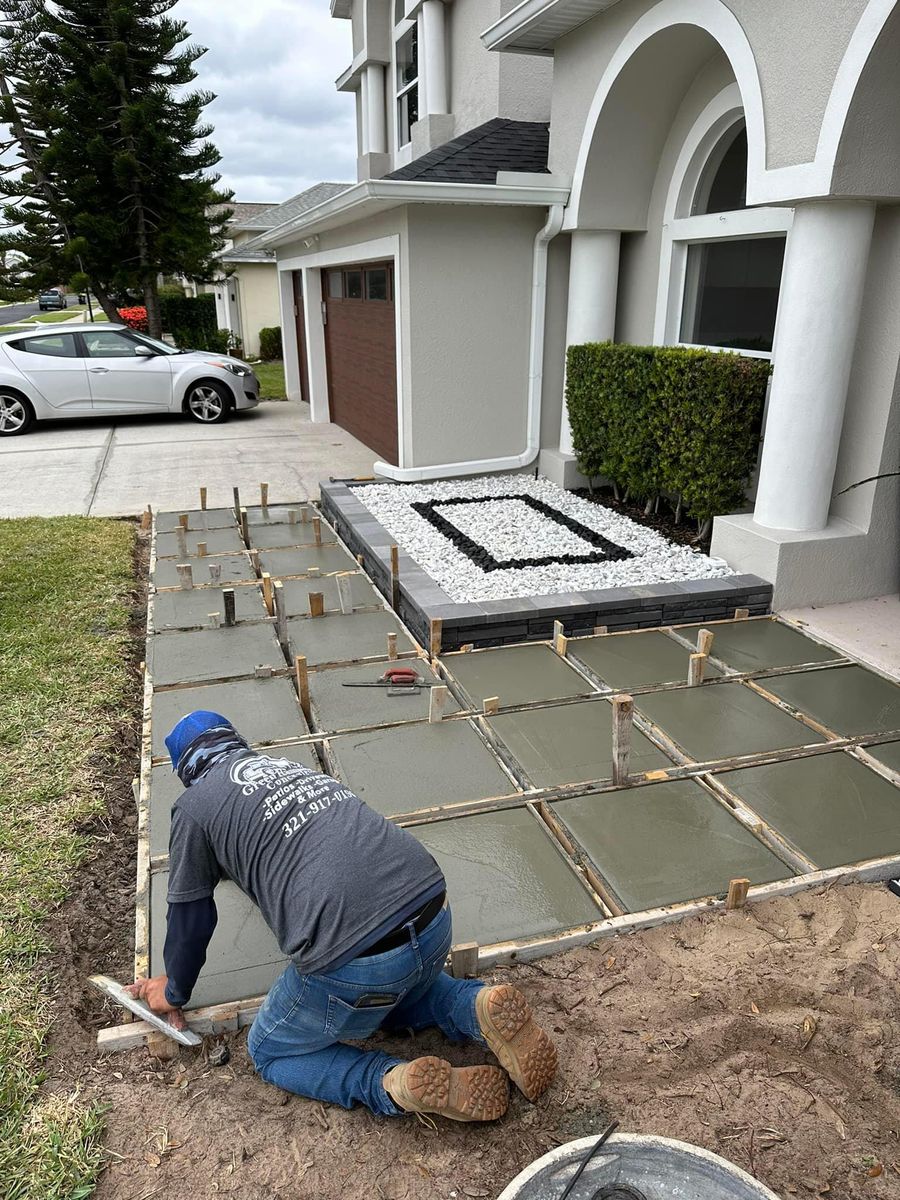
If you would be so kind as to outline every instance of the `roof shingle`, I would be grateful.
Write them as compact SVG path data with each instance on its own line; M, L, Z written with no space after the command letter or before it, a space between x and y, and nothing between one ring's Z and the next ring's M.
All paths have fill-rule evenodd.
M549 124L541 122L527 122L496 118L457 137L384 177L390 180L405 180L494 184L499 170L534 173L548 173Z

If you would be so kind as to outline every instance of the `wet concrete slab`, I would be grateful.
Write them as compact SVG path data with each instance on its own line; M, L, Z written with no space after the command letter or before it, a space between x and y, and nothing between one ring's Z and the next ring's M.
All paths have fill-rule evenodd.
M801 673L763 681L766 689L816 719L835 732L848 736L869 732L878 733L900 729L900 686L860 666L852 666Z
M311 697L317 729L327 732L428 719L430 692L428 688L413 689L398 695L397 690L378 687L346 687L347 683L375 682L383 674L387 664L381 663L345 668L335 668L313 673L310 677ZM442 683L424 661L416 661L415 666L423 682L438 685ZM444 711L446 716L460 710L452 695L448 695Z
M551 934L601 919L601 912L530 811L519 809L465 817L417 827L411 831L434 856L446 876L453 921L453 943L476 941L481 945Z
M315 545L315 540L312 523L298 523L277 523L249 525L250 543L254 548L264 549L293 547ZM323 525L321 533L324 544L334 543L335 537L333 531Z
M192 711L205 710L224 715L251 744L269 743L306 735L309 731L301 711L293 683L287 678L253 679L155 692L152 699L152 750L154 757L166 755L165 738L177 722Z
M156 688L166 685L199 682L252 674L258 665L282 670L287 665L271 624L245 623L226 628L181 632L160 633L147 643L147 666Z
M689 668L690 651L659 630L630 634L613 634L569 641L569 655L589 668L611 688L621 690L663 683L686 682ZM706 677L714 677L722 673L707 663Z
M192 569L193 584L197 585L213 583L211 568L218 569L221 583L226 583L255 580L256 576L247 554L237 554L202 558L197 556L189 557L185 560L175 559L158 560L151 575L151 580L157 588L179 587L181 581L176 567L183 561L189 563Z
M900 789L844 752L839 752L727 773L720 777L721 782L776 828L822 869L900 853Z
M732 878L748 878L757 885L789 877L793 872L694 781L678 780L637 788L586 796L554 803L553 809L586 852L623 907L632 912L725 893Z
M319 513L313 506L304 501L296 501L269 505L265 510L258 505L246 505L248 516L248 522L251 527L261 526L272 524L286 524L291 522L291 513L297 514L295 518L298 523L302 521L302 512L305 506L307 512L308 522ZM322 519L323 530L326 526L326 521Z
M437 806L515 794L516 789L492 753L467 721L452 720L434 724L411 725L335 737L330 744L341 777L356 794L382 815L399 815Z
M547 645L534 644L508 647L446 656L441 660L469 697L473 707L480 708L485 698L498 696L501 707L591 694L596 690Z
M155 594L153 606L153 619L154 631L186 629L210 626L209 613L219 613L221 625L224 619L224 601L221 587L166 591ZM267 615L260 590L256 585L234 587L236 621L265 619Z
M283 581L283 593L286 611L290 617L309 613L309 594L317 592L322 594L326 611L340 611L340 604L337 579L341 576L323 576L318 578L290 579ZM372 607L383 607L383 599L362 572L345 575L350 584L350 597L353 608Z
M223 529L236 526L233 509L229 508L184 511L188 518L188 531ZM183 514L176 512L155 513L156 528L159 534L176 532L180 524L179 518Z
M285 960L257 907L231 882L223 882L215 890L218 922L209 947L206 961L189 1004L189 1009L255 997L265 994L285 965ZM165 973L163 953L166 929L166 894L168 872L157 872L151 878L150 929L150 970L153 975Z
M236 527L194 531L188 531L184 537L188 555L199 555L199 544L205 543L207 555L240 552L244 548L244 544ZM172 557L184 562L184 557L181 552L177 533L159 533L156 540L156 550L157 558Z
M709 761L817 743L827 740L740 683L726 683L701 686L642 695L636 699L636 708L658 725L696 761Z
M759 619L714 624L708 627L714 634L712 656L718 658L736 671L747 672L825 661L843 657L839 651L823 645L777 621L769 619ZM678 631L684 636L693 638L700 625L680 627Z
M150 776L149 836L150 852L152 856L168 853L171 808L184 790L179 777L168 763L152 768ZM297 745L274 745L258 752L268 758L285 759L317 771L323 770L314 749L309 743Z
M612 778L612 708L609 703L593 701L503 714L488 719L488 724L522 767L534 786L542 788L591 780ZM638 731L633 730L630 772L635 774L674 765L665 755Z
M338 545L324 545L320 547L313 546L282 550L264 550L260 552L261 569L276 578L306 575L310 567L317 568L323 574L355 570L359 567L355 559Z
M337 613L316 618L293 618L287 621L292 653L305 655L309 666L335 662L347 662L366 657L382 656L386 658L388 653L387 634L396 632L398 654L414 649L413 642L393 614L383 611L348 614Z
M883 763L894 771L900 772L900 741L897 741L867 748L867 752L874 758Z

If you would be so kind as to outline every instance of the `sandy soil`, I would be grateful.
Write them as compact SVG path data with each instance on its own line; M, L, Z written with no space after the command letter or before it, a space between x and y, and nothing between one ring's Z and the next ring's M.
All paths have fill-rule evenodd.
M152 1196L206 1197L407 1200L495 1196L520 1169L558 1144L602 1130L615 1117L624 1131L659 1133L705 1146L750 1171L782 1197L885 1200L900 1194L900 1023L896 1010L900 972L900 902L882 886L833 886L729 913L714 913L490 975L521 987L560 1046L560 1070L556 1083L535 1107L516 1095L503 1122L478 1127L376 1118L363 1109L345 1112L284 1094L256 1079L245 1053L245 1033L227 1036L231 1063L211 1069L204 1051L181 1050L176 1060L160 1065L142 1049L100 1059L95 1050L96 1029L119 1019L83 983L93 970L127 978L132 968L135 816L130 784L137 753L137 726L123 728L119 761L98 766L108 798L108 818L94 823L96 853L55 922L57 1014L47 1088L80 1089L108 1103L108 1165L95 1192L99 1200L148 1200ZM447 1047L436 1034L388 1044L403 1055L439 1052L458 1064L479 1061L477 1047Z

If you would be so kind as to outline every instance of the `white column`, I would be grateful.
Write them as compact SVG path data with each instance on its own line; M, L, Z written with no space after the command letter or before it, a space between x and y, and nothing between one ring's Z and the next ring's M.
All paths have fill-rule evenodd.
M380 64L369 64L366 69L367 122L368 130L368 152L375 154L385 153L387 149L386 134L386 122L384 74L385 68Z
M364 157L369 151L369 91L366 72L362 72L360 79L359 96L358 102L359 108L359 154Z
M443 0L425 0L422 9L422 21L420 27L420 71L424 68L426 94L425 99L425 114L430 115L440 115L449 113L448 80L447 76L445 12Z
M768 528L795 531L819 531L827 525L850 373L858 331L875 211L872 202L816 201L798 204L788 238L773 354L774 372L771 385L754 519L755 523Z
M614 339L618 286L619 257L621 236L619 231L575 230L571 237L566 339L567 346ZM572 434L564 400L561 415L559 449L564 454L573 454Z

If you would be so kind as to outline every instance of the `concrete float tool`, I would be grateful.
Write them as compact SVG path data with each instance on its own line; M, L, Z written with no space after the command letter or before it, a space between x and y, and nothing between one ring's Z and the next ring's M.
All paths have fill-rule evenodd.
M343 683L343 687L374 688L381 688L388 689L388 695L392 696L413 694L419 690L430 690L434 685L422 680L415 668L411 667L398 666L389 668L380 678L374 681L348 682Z
M203 1040L199 1035L188 1029L180 1030L173 1027L165 1018L154 1013L145 1003L126 992L123 986L113 979L104 975L92 975L87 981L105 996L133 1013L161 1033L186 1046L200 1046Z

